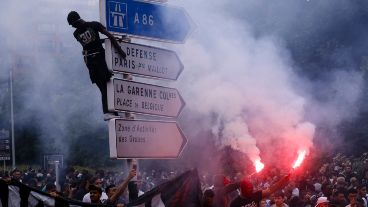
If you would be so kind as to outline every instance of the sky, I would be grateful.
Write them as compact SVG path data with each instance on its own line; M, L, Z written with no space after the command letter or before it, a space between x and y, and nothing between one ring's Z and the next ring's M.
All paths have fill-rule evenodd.
M342 121L354 119L359 112L357 105L361 97L364 84L363 73L346 66L355 66L360 64L350 53L356 41L337 49L331 54L324 54L322 50L316 56L325 58L318 64L301 65L300 54L310 52L309 45L318 45L318 37L323 36L339 27L342 22L347 22L353 19L357 6L347 1L339 1L335 4L330 1L315 0L305 1L270 1L248 0L244 1L194 0L171 0L166 4L184 8L192 22L193 30L183 45L143 40L133 38L131 41L174 50L184 64L184 70L176 82L153 81L159 85L177 87L187 105L178 120L189 141L195 145L204 131L209 131L219 149L228 146L245 153L253 163L257 160L267 163L280 163L284 166L290 166L300 150L310 151L314 146L316 136L321 140L317 143L329 144L332 136L336 145L342 140L337 128ZM53 147L62 149L63 153L71 153L68 143L82 135L85 128L75 131L70 130L77 116L84 116L83 121L92 126L93 130L100 130L107 132L106 124L102 119L102 114L99 91L90 82L81 54L81 47L72 35L73 29L66 23L66 16L70 10L77 10L85 20L99 20L98 0L79 1L37 0L25 3L19 0L0 3L0 29L7 32L0 35L1 55L0 79L6 79L8 68L20 62L26 65L19 73L28 75L17 77L27 78L25 90L21 92L23 102L15 104L21 108L18 119L20 126L35 122L39 123L42 137L47 141L41 144L47 149L51 142ZM329 137L318 137L315 132L322 126L330 130ZM319 78L311 78L310 68L317 72ZM333 67L320 64L329 61L337 62ZM48 47L56 48L54 53L47 52ZM139 81L152 81L138 78ZM331 18L335 14L340 14L335 18ZM306 16L299 18L300 13ZM321 18L327 21L321 23ZM327 76L325 71L330 71Z

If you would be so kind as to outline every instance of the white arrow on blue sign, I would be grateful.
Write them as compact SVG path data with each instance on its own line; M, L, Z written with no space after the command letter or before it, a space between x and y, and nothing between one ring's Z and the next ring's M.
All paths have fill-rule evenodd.
M160 4L136 1L132 0L100 0L100 20L103 25L106 26L107 30L113 33L122 34L126 34L145 38L171 42L184 43L188 35L191 32L193 23L183 8L176 7Z

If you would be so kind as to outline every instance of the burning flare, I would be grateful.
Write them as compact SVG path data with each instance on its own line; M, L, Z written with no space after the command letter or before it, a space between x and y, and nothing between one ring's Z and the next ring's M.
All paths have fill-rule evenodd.
M294 169L300 166L304 159L306 155L306 150L302 150L304 151L298 151L298 157L293 166L293 170Z
M255 159L254 165L256 169L256 171L257 173L261 171L264 167L264 165L258 158L256 161Z

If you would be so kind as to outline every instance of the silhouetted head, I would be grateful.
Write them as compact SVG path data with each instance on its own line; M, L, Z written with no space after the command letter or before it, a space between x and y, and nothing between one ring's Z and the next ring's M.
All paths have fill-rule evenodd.
M74 27L76 26L77 22L79 22L81 19L79 14L75 11L70 11L72 12L69 12L67 19L68 23Z

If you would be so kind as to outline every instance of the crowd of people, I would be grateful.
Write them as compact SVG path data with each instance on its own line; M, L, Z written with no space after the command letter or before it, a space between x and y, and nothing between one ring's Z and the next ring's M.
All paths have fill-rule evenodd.
M232 175L216 174L212 175L207 172L199 172L203 192L201 206L206 207L233 207L250 206L273 207L321 207L325 206L346 207L367 207L368 163L368 158L366 153L359 157L347 157L340 154L318 163L313 163L315 170L303 168L297 172L285 172L276 168L266 170L258 175L249 176L240 174ZM63 171L57 184L55 169L40 169L36 170L31 168L24 170L15 169L11 172L0 172L0 178L5 179L11 179L16 180L36 189L41 190L55 196L60 196L89 203L102 203L123 206L156 186L177 176L182 172L176 171L169 172L152 169L148 172L142 170L138 172L133 168L124 172L106 172L102 170L97 170L93 173L86 170L79 171L70 166Z
M276 168L272 168L265 170L257 175L249 177L239 176L232 177L233 182L229 183L229 179L223 175L224 184L213 183L206 186L204 192L203 206L228 206L235 207L246 206L277 207L321 207L325 206L342 207L367 207L368 164L368 154L365 153L359 157L349 157L339 154L335 156L325 157L323 161L319 160L302 167L296 171L283 172L282 170ZM224 197L228 200L219 202L217 196ZM244 178L240 181L238 177ZM305 162L312 162L311 159ZM282 174L287 174L283 178ZM217 180L218 174L214 180Z
M34 189L45 192L53 196L61 196L65 198L71 199L88 203L97 203L121 206L125 205L156 186L175 177L181 173L180 171L171 172L150 170L150 173L140 171L138 175L135 166L125 172L116 172L100 170L93 172L86 170L76 170L75 168L71 167L61 170L59 179L56 179L56 174L55 170L52 166L48 169L41 168L36 170L29 166L26 170L14 169L10 172L6 171L0 171L0 179L8 181L12 180L15 181L20 182Z

